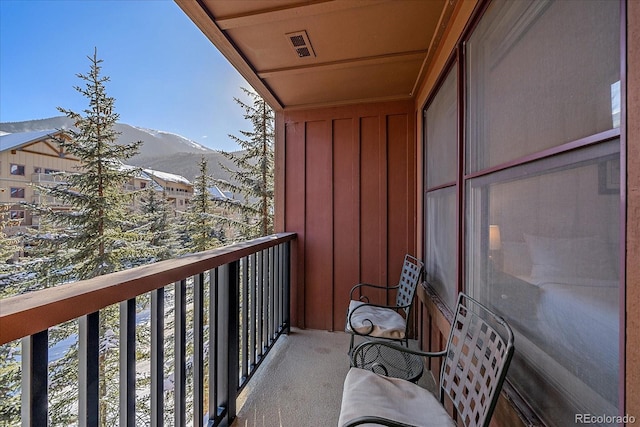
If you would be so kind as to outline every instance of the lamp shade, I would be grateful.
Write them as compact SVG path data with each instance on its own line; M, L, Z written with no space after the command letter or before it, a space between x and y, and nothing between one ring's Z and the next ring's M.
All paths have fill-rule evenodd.
M500 250L501 248L501 238L500 229L498 225L490 225L489 228L489 249L492 250Z

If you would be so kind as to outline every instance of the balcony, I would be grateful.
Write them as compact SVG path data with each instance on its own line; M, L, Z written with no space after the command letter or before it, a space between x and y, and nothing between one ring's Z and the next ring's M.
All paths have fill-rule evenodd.
M119 405L117 409L120 425L137 425L141 422L155 426L165 424L184 425L197 414L204 415L209 426L228 424L236 416L236 400L281 335L290 331L289 298L291 243L297 236L292 233L282 233L217 249L6 299L0 301L0 343L22 347L22 425L48 425L51 413L48 384L51 373L50 335L55 335L62 323L77 320L78 361L77 404L79 425L98 425L102 403L99 397L100 361L109 338L100 332L100 320L105 310L115 306L119 312L119 340L115 340L119 349ZM137 359L137 327L147 319L150 330L150 360L144 363ZM140 389L135 379L146 365L151 379L145 391ZM137 301L151 299L145 313L136 313ZM145 416L137 413L141 395L148 409ZM309 348L322 355L326 348L316 344ZM166 364L172 364L171 372L165 371Z
M60 183L65 182L64 176L59 173L33 173L31 176L31 182L37 184L47 184Z

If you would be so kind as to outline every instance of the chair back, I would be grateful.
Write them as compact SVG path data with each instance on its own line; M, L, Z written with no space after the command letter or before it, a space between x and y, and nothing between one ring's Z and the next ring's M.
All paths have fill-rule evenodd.
M466 427L475 426L488 426L499 396L514 350L514 340L512 330L503 319L469 296L460 293L455 315L447 343L445 356L440 374L440 399L443 404L445 394L450 398L458 413L458 417Z
M406 319L408 320L409 313L419 280L421 276L423 267L423 263L417 259L407 254L405 256L401 273L396 299L396 306L407 306L404 309Z

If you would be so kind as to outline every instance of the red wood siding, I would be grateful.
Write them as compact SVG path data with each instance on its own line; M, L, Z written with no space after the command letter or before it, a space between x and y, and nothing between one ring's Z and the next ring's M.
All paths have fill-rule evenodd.
M317 329L343 330L350 287L360 282L383 284L397 282L404 253L416 253L416 181L415 126L412 102L391 102L368 105L277 113L284 129L278 137L277 176L283 184L277 186L280 192L278 212L285 217L277 222L278 228L298 233L297 254L292 295L293 325ZM380 293L376 297L378 302L386 302Z

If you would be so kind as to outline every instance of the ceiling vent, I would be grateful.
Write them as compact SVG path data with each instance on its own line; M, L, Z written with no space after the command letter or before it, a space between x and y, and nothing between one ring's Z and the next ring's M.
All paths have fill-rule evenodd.
M314 51L312 47L308 36L305 30L295 32L286 34L287 37L294 51L299 58L312 57L316 56Z

